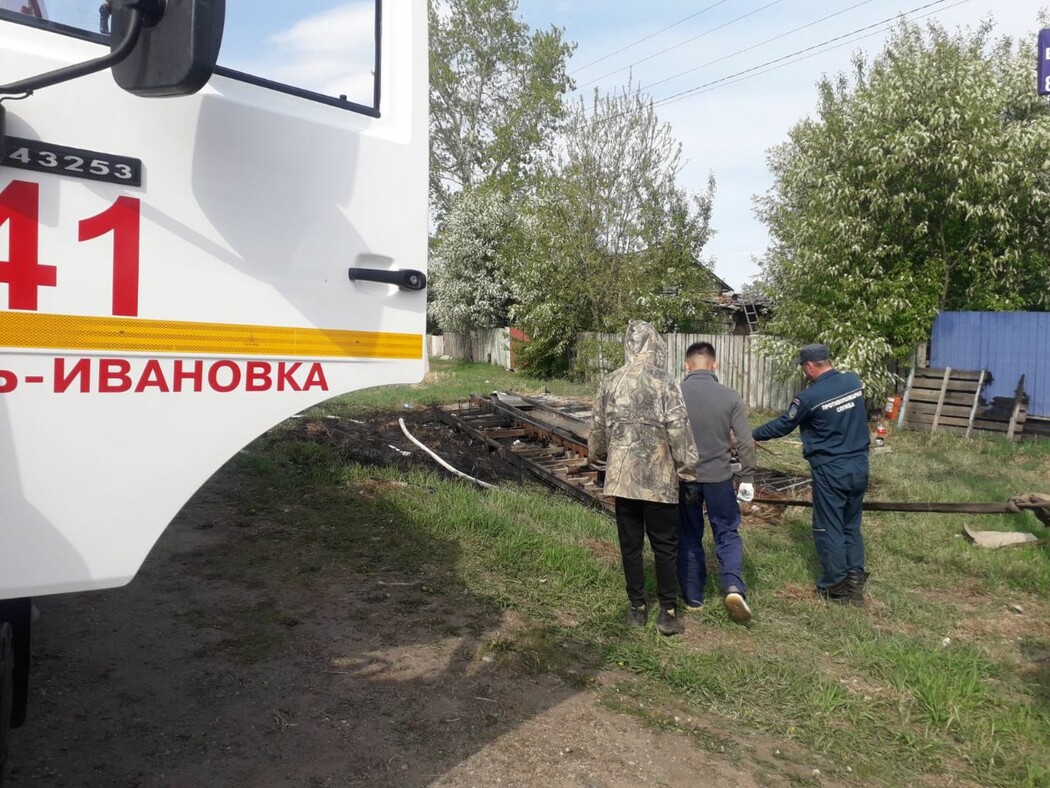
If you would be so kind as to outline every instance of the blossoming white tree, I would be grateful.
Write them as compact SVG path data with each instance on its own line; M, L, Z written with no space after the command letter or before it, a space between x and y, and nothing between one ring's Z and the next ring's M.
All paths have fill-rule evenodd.
M495 189L477 189L460 193L448 213L431 254L431 313L444 330L463 333L508 325L509 311L513 301L510 262L507 255L507 238L513 232L514 209L507 197Z

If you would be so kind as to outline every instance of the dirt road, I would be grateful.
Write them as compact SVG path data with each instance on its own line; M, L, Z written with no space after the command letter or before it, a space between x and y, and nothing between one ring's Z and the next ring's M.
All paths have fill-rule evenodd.
M445 544L413 545L424 572L411 572L391 564L381 522L348 524L357 547L338 565L316 554L320 548L297 537L297 522L308 515L309 499L256 507L256 492L236 472L224 469L190 502L166 533L133 583L124 589L40 599L29 722L12 737L12 786L557 785L602 786L661 785L755 785L746 768L700 750L685 736L648 729L632 716L617 714L598 701L601 673L575 683L523 669L494 648L506 630L522 626L512 613L500 613L451 581L426 585L453 547Z

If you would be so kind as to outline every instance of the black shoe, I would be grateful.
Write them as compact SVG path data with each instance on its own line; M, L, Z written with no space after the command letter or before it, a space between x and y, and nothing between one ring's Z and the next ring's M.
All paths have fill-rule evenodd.
M859 607L863 607L865 603L864 588L870 574L862 569L853 569L848 572L847 579L850 589L850 603L855 606Z
M851 603L853 590L848 577L835 585L827 588L817 586L816 591L819 597L830 603L842 605L846 605Z
M646 605L636 606L632 606L629 610L627 616L627 622L629 627L636 628L640 628L646 626L648 615L648 609Z
M733 621L740 623L746 623L751 620L752 614L744 596L736 586L730 586L727 590L724 599L724 603Z
M657 630L662 634L668 636L682 634L685 628L684 622L677 615L677 611L673 608L668 609L661 609L656 624Z

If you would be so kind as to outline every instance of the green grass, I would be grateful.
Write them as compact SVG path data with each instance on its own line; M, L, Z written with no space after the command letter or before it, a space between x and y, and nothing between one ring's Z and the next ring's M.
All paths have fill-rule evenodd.
M1020 529L1046 535L1034 517L872 513L865 516L872 598L866 610L823 606L809 594L816 566L806 510L789 509L779 526L744 525L745 568L755 620L748 629L734 625L716 603L689 617L685 637L668 640L651 630L628 630L623 622L625 602L613 520L536 486L506 485L498 491L482 492L434 471L411 471L343 464L334 445L290 440L288 425L273 431L236 460L232 470L254 487L253 501L263 515L296 527L274 532L296 541L294 565L287 562L288 546L281 538L252 558L253 567L284 567L288 582L305 584L353 557L356 567L422 576L434 594L467 594L496 610L515 610L528 626L491 643L491 653L525 670L550 672L587 687L587 671L609 667L623 677L611 688L595 690L611 708L629 711L654 727L678 730L702 747L728 753L761 775L780 767L754 754L759 740L843 783L1050 786L1050 552L1044 547L982 550L957 537L964 523L980 529ZM1020 444L893 431L888 438L893 453L873 457L872 482L879 500L1002 501L1020 493L1050 490L1050 442ZM422 386L367 392L324 405L317 413L348 413L458 399L475 390L536 389L545 385L485 366L435 364L435 375ZM759 452L760 464L804 471L799 447L783 440L771 445L777 457ZM280 509L290 492L303 503L291 514ZM555 393L587 393L583 388L547 382ZM672 721L687 718L707 721L689 730ZM224 557L223 572L237 571L237 555ZM379 545L363 535L381 534Z
M397 410L407 405L418 407L462 400L473 394L486 395L496 390L541 391L545 388L555 395L591 397L595 387L561 380L542 380L511 372L495 366L469 363L457 360L447 361L432 359L430 371L423 383L406 386L393 386L369 389L334 399L321 406L321 412L345 415L381 410Z

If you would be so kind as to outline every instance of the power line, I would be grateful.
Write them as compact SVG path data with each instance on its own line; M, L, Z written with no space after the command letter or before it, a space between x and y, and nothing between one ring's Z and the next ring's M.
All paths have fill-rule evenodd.
M675 22L655 32L628 44L608 54L591 61L575 70L570 75L574 75L594 65L661 34L703 13L729 1L727 0L718 0L718 1Z
M667 105L716 88L746 80L792 64L840 47L848 45L886 30L899 19L942 5L948 0L934 0L923 5L815 44L752 67L671 95L654 101L652 105L654 108ZM634 109L604 118L594 118L590 125L611 121L632 114ZM964 4L972 0L958 0L940 11L947 10ZM920 19L934 15L935 11L916 17ZM856 38L850 38L861 33L867 34Z
M618 68L599 77L584 83L581 88L595 83L607 77L628 69L657 57L731 25L780 3L785 0L773 0L758 8L734 18L718 26L708 29L697 35L654 53L648 56L623 67Z
M724 87L748 80L776 70L780 68L800 62L871 37L887 30L891 27L887 26L879 30L876 30L816 52L811 53L786 63L776 65L762 71L741 76L737 78L727 77L725 81L720 80L715 83L687 95L664 99L654 103L654 108L671 104ZM940 10L947 10L971 1L972 0L956 0L958 1ZM931 16L936 12L932 12L915 17L915 19L922 19Z
M680 92L656 101L653 106L662 106L684 98L728 80L743 76L775 64L777 68L791 64L781 62L797 56L812 52L817 49L867 31L873 31L867 35L861 37L818 52L813 52L814 55L846 45L870 36L887 29L872 30L882 25L891 26L897 19L944 4L948 0L933 0L933 1L898 15L893 16L819 43L733 74ZM947 8L956 7L972 0L958 0ZM923 18L935 12L931 12L918 18ZM770 71L775 69L766 69Z
M874 0L863 0L851 6L785 32L750 46L675 74L644 86L647 90L664 83L734 57L783 38L855 9L861 6L874 2Z

